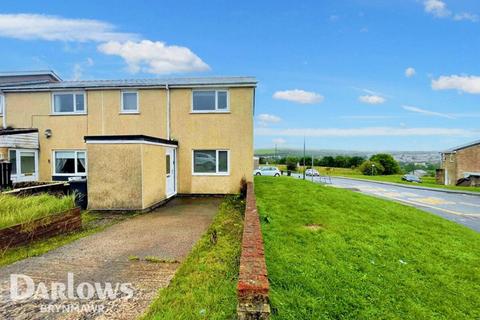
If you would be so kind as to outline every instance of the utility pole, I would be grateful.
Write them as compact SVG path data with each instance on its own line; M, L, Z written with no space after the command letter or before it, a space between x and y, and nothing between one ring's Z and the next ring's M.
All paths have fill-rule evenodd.
M306 150L305 135L304 137L303 152L303 180L305 180L305 162L306 154Z
M275 163L277 163L277 144L275 144Z

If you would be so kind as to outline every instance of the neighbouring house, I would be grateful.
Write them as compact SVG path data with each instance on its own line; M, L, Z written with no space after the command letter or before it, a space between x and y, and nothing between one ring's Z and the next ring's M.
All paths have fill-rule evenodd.
M441 168L437 172L437 182L441 184L450 185L456 185L461 183L463 185L475 185L479 184L480 170L480 140L478 140L467 144L449 149L442 152L442 159Z
M252 179L253 165L253 119L256 79L251 77L225 77L121 80L63 81L52 72L0 73L0 118L3 128L0 132L0 156L13 162L12 177L13 181L35 181L66 180L73 177L87 177L88 207L94 210L138 210L150 208L177 194L229 194L239 192L241 178Z

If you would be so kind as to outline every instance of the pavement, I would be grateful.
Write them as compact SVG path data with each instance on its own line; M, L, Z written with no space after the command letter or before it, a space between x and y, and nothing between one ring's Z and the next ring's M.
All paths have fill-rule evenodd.
M331 185L329 179L314 177L313 182L322 183L336 187L348 189L370 195L391 200L415 207L442 217L451 221L461 224L474 230L480 233L480 196L461 193L457 193L445 192L431 188L424 188L420 189L416 186L388 184L379 183L372 181L334 177L331 177ZM308 180L312 180L312 177L307 177Z
M37 257L32 257L7 266L0 269L0 319L134 319L143 313L157 294L158 290L167 286L173 277L182 260L187 256L191 249L211 223L222 200L218 198L176 198L153 212L141 215L116 224L99 233L83 238ZM125 284L133 290L133 294L129 299L127 291L121 290L112 298L102 299L96 290L93 298L83 299L77 291L65 298L52 302L52 284L59 283L68 284L68 272L73 274L74 291L78 289L81 282L104 288L108 282L115 288L117 284ZM37 295L37 299L27 299L19 301L13 301L10 296L10 274L23 274L32 277L37 294L42 282L46 285L49 299L45 299L45 295ZM71 312L53 312L49 305L64 311L69 307ZM28 286L24 280L20 284L23 293ZM88 292L88 284L83 286L83 292Z

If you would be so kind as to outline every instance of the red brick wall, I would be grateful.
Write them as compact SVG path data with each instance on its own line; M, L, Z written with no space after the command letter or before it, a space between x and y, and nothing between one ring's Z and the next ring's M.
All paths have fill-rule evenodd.
M257 210L253 183L249 182L247 186L246 204L242 245L242 252L240 262L239 282L237 288L238 304L238 314L240 319L267 319L271 311L268 303L269 285L265 260L263 241L259 217Z

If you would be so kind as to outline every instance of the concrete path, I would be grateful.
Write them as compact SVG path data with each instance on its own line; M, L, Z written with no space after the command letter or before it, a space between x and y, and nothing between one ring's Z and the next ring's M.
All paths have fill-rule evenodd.
M363 193L380 197L410 205L466 226L480 233L480 197L477 195L470 195L459 193L447 193L435 190L411 188L407 186L380 184L373 182L362 180L343 178L331 177L332 186L343 188L352 189ZM320 179L316 178L313 181L320 183ZM309 176L307 180L313 180Z
M221 199L209 198L177 198L153 212L136 217L117 224L104 231L71 243L41 256L26 259L0 269L1 298L0 303L0 318L5 319L134 319L143 313L157 293L159 289L167 286L181 262L188 254L194 244L207 229L218 209ZM25 274L33 279L39 299L28 299L20 301L11 301L10 296L10 274ZM76 292L60 291L60 298L63 293L66 298L54 301L42 298L42 292L39 283L44 282L48 288L48 298L52 298L52 291L51 286L52 282L60 282L68 287L68 273L73 273L73 287ZM101 299L95 286L105 289L105 282L110 282L113 288L119 290L111 298ZM77 291L78 287L83 282L89 283L80 286L80 292L87 296L89 287L93 288L93 298L83 299ZM20 281L21 292L26 292L27 286L25 281ZM164 262L148 262L145 257L156 257L148 260L164 259ZM133 296L129 298L129 288L133 289ZM138 262L131 257L140 257Z

